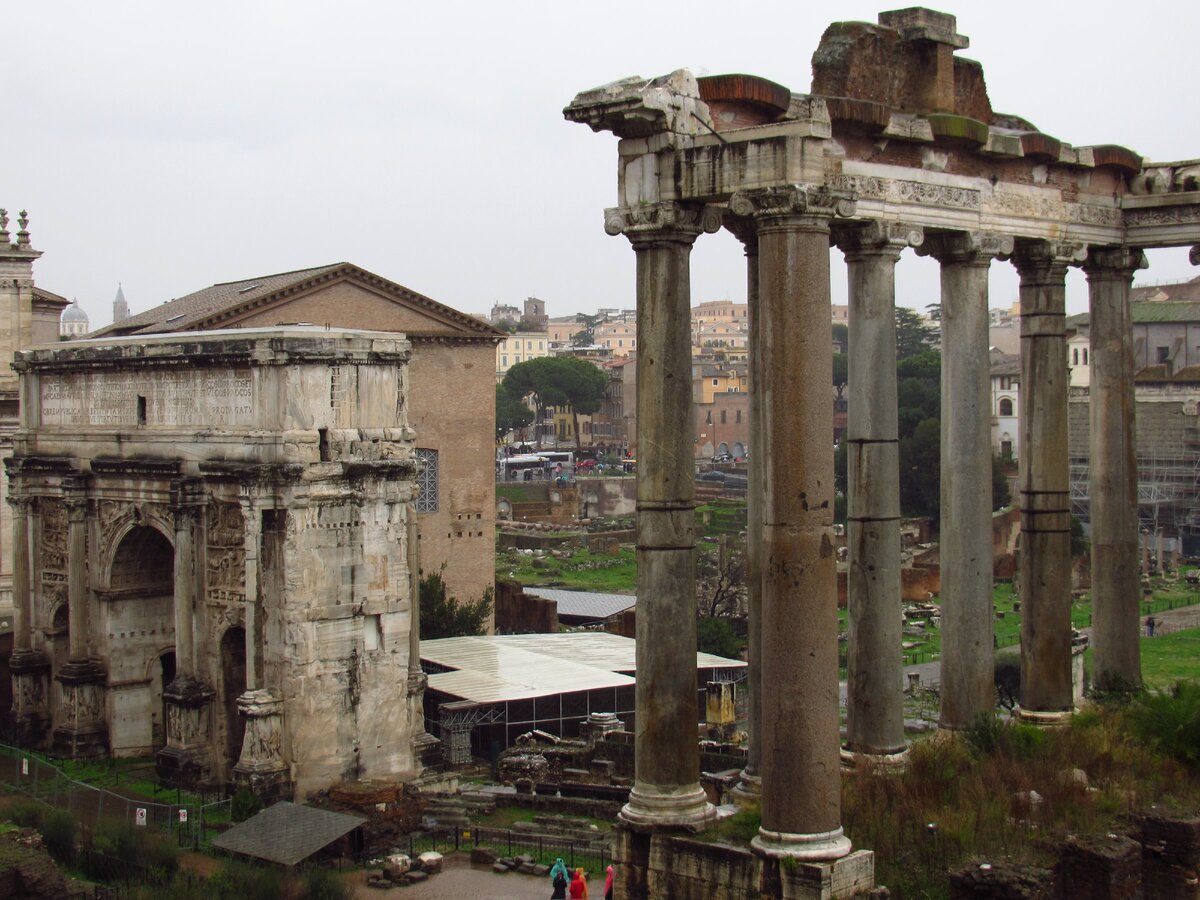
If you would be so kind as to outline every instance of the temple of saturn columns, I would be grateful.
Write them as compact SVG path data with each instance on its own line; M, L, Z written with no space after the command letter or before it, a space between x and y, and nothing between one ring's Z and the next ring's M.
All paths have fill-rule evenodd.
M1020 485L1022 636L1021 717L1054 724L1072 711L1065 277L1069 266L1081 266L1088 278L1093 350L1090 428L1095 666L1099 678L1136 685L1139 676L1136 487L1129 290L1146 248L1192 246L1193 263L1200 259L1200 162L1152 164L1120 145L1073 147L1014 115L992 111L980 64L955 55L969 44L951 15L916 8L880 13L879 22L830 25L813 57L811 94L745 74L697 78L685 69L651 80L631 77L576 95L565 118L617 136L617 205L604 212L605 231L629 238L637 259L639 459L636 775L618 851L625 897L672 896L655 878L656 835L705 827L715 814L700 787L694 727L695 576L689 338L689 255L698 236L726 227L745 245L750 322L752 448L750 484L751 745L740 791L761 798L762 825L754 844L765 865L780 857L831 867L843 893L870 879L870 866L842 832L839 797L839 754L889 762L903 753L897 424L894 325L894 265L906 249L934 258L941 266L942 340L941 489L942 727L955 730L993 708L991 486L987 275L994 261L1010 262L1019 272L1021 321ZM840 746L834 545L829 246L841 248L849 270L849 692L846 746Z
M64 756L133 755L155 752L159 773L191 783L235 781L266 797L300 798L344 779L406 779L421 774L424 755L436 742L425 731L418 642L414 432L407 423L409 341L398 334L293 326L80 341L17 353L13 366L20 376L21 422L7 466L14 520L15 648L11 658L15 718L21 744Z

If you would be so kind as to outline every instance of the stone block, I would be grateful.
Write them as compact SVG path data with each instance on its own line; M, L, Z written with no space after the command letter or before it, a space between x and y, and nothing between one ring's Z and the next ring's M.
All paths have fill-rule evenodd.
M443 866L443 856L439 853L431 851L420 854L418 858L418 864L421 871L430 874L435 874L441 871Z
M1017 864L993 864L984 862L972 864L949 874L949 900L1014 900L1052 900L1054 893L1054 875L1048 870Z
M499 874L504 874L510 872L510 868L503 860L497 860L493 865L493 872Z
M1078 838L1070 840L1064 844L1056 871L1058 894L1062 900L1120 900L1140 896L1142 889L1141 864L1141 848L1138 843L1124 836L1112 835L1099 838Z
M498 858L498 854L494 849L486 847L474 847L471 852L470 861L475 864L486 865L494 865Z

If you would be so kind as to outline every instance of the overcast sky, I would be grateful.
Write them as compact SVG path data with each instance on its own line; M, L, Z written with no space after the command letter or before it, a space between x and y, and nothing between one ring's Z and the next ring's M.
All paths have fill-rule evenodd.
M95 327L108 323L118 281L135 312L210 284L346 260L467 312L537 295L554 315L634 304L634 255L625 239L604 235L601 211L615 202L615 137L565 122L560 111L578 91L630 75L652 77L686 66L698 75L746 71L807 92L811 55L831 17L874 21L885 4L773 2L566 2L440 3L214 0L199 3L40 0L4 5L4 86L0 96L0 207L29 210L39 286L79 300ZM994 110L1018 114L1071 144L1118 143L1158 162L1200 157L1200 122L1193 97L1200 78L1194 2L969 2L943 5L972 43L962 54L982 62ZM745 297L744 262L737 242L725 233L700 238L693 253L693 301ZM898 300L916 308L937 300L937 263L906 256L898 273ZM1155 252L1141 282L1193 278L1185 250ZM1008 305L1016 297L1016 279L1008 265L995 264L991 305ZM1072 312L1087 307L1083 276L1074 273L1068 298ZM834 261L834 302L846 302L843 265Z

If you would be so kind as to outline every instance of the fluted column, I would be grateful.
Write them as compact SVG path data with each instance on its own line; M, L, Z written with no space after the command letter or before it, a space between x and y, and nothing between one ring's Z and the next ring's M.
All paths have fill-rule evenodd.
M18 744L22 746L41 748L46 741L49 716L47 697L47 677L49 665L43 653L32 648L33 616L31 582L31 543L30 538L31 512L35 499L14 492L7 499L12 508L13 540L14 647L9 663L12 679L14 725Z
M763 446L761 434L761 345L758 276L758 242L753 220L729 217L725 224L743 244L747 264L748 394L749 456L747 462L747 530L746 541L748 664L747 684L748 696L748 721L747 762L739 777L739 783L732 793L740 803L758 800L762 792L760 778L762 687L761 675L762 643L761 621L762 533L762 460Z
M428 679L421 666L420 649L421 618L420 613L420 563L418 518L415 503L406 504L406 535L407 547L406 560L409 572L409 583L411 614L409 637L409 660L407 676L407 686L408 722L414 759L418 773L428 767L436 764L440 755L441 742L426 731L423 701Z
M1021 563L1019 579L1022 607L1020 716L1032 722L1056 723L1073 710L1070 603L1071 583L1069 480L1067 433L1068 368L1065 335L1065 277L1068 266L1083 261L1086 247L1072 242L1020 241L1012 258L1020 276L1021 330L1021 400L1019 412L1020 442Z
M1147 265L1141 250L1124 248L1092 248L1084 265L1089 287L1090 383L1089 387L1090 441L1090 509L1092 556L1094 684L1103 689L1133 689L1141 684L1139 629L1139 601L1137 481L1134 434L1135 409L1133 339L1130 292L1134 271Z
M808 860L836 860L851 851L840 822L839 732L836 569L833 536L834 495L831 313L828 254L831 217L852 214L855 205L848 197L809 187L787 187L736 193L729 203L734 214L756 218L759 247L761 446L753 451L763 465L762 683L771 687L763 692L761 718L762 822L753 846L762 854Z
M68 601L69 623L69 663L82 664L89 660L89 627L87 601L87 515L88 501L81 491L67 494L65 502L68 515Z
M638 377L637 570L635 783L620 818L637 827L702 827L714 814L699 783L699 759L696 741L696 635L693 412L691 387L690 294L689 258L692 244L702 231L712 233L720 227L719 210L669 202L606 210L605 227L609 234L626 234L637 256Z
M259 634L259 564L261 540L261 516L259 504L254 496L243 496L240 502L243 516L244 538L244 618L246 665L246 688L248 693L262 687L258 649L260 641Z
M848 463L848 613L849 617L847 751L897 763L904 752L900 505L895 320L895 266L904 247L920 245L923 231L900 224L875 221L837 229L837 238L848 265L849 302Z
M992 463L988 297L988 275L992 258L1012 253L1012 237L975 232L931 235L919 252L932 256L940 262L942 354L941 385L940 545L942 637L940 727L962 730L980 715L990 715L995 706L994 663L992 512Z

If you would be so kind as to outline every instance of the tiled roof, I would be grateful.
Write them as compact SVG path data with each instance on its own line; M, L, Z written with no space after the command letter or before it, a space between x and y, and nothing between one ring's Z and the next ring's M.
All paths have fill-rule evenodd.
M504 333L477 319L346 262L340 262L322 266L216 284L176 299L171 300L93 333L92 337L153 333L188 330L198 326L225 327L208 321L215 316L263 301L280 292L299 287L312 280L337 274L368 282L426 312L461 326L466 334L498 338Z
M40 301L49 303L60 304L64 307L70 305L71 301L64 297L39 287L35 286L32 291L34 298Z
M557 602L558 616L581 617L599 621L636 605L637 596L605 593L550 589L538 587L528 587L524 589L526 594Z
M1131 301L1138 302L1158 296L1166 297L1165 301L1154 301L1156 302L1179 301L1200 301L1200 276L1187 281L1165 284L1136 287L1131 290Z
M220 849L286 866L295 866L365 823L365 818L282 801L260 812L246 821L234 826L214 839L212 844Z
M1200 322L1200 297L1195 301L1178 301L1172 300L1131 302L1131 314L1133 324L1144 324L1186 322ZM1067 328L1085 326L1089 325L1089 316L1086 312L1069 317L1066 321Z

